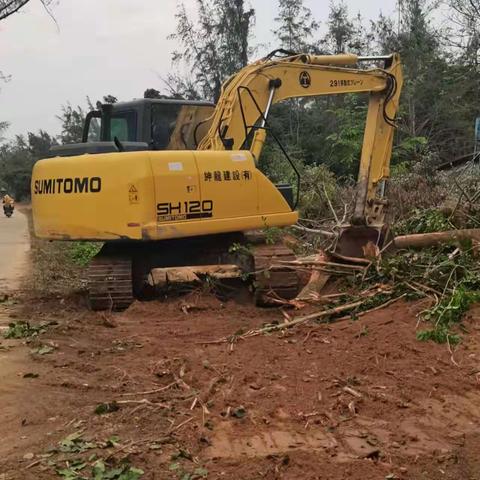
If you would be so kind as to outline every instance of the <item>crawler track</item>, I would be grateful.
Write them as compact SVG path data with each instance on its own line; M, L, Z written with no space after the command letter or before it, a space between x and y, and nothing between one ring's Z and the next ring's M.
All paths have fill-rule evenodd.
M297 273L294 269L279 263L283 261L291 261L295 260L295 256L293 252L285 246L279 245L259 245L254 247L253 253L255 272L255 302L257 306L262 306L278 304L278 300L289 300L295 298L299 290L299 281Z
M119 246L106 244L91 262L88 271L88 305L91 310L106 310L119 311L128 308L134 300L134 292L142 298L140 289L135 290L132 285L139 284L136 268L132 268L133 259L137 258L134 250L128 246ZM238 262L239 267L254 280L254 300L256 305L261 306L278 305L283 300L293 299L297 295L299 288L299 280L296 271L282 262L295 260L295 256L291 250L281 245L268 245L262 243L253 246L252 255L247 261L242 260ZM183 261L178 264L193 265L203 260L200 264L237 263L238 257L230 258L228 243L219 249L217 244L212 248L203 247L200 252L197 247L194 259L183 255ZM141 257L147 264L142 271L149 272L152 265L163 265L152 255L150 260L146 254ZM170 261L174 266L178 262ZM183 251L177 247L176 252Z
M131 258L114 255L105 255L100 252L91 262L88 269L88 298L89 308L93 310L112 310L117 311L126 309L133 302L132 279L132 263Z

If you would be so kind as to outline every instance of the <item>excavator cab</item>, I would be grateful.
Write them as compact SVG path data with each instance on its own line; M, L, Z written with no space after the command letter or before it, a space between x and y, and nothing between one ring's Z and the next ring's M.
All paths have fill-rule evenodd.
M197 101L188 101L168 99L138 99L133 101L110 104L99 104L97 110L93 110L88 113L85 119L81 143L55 146L51 148L51 157L60 156L74 156L86 153L107 153L119 151L162 150L194 150L207 132L211 123L209 119L212 115L215 107L213 103Z

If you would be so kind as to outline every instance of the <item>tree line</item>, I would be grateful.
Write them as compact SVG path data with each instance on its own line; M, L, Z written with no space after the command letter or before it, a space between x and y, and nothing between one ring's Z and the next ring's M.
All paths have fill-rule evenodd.
M281 48L287 51L323 54L350 52L362 55L382 55L397 51L401 54L405 77L392 162L394 171L408 171L420 165L429 171L437 164L473 150L474 122L480 111L479 65L480 57L480 0L399 0L395 14L391 17L381 14L377 19L367 21L358 13L350 11L342 1L332 1L326 18L316 18L302 0L277 0L277 11L272 32L271 49ZM268 54L268 48L258 44L255 38L256 12L247 0L196 0L196 15L190 15L182 2L178 2L175 31L169 36L176 41L177 48L172 54L172 73L163 78L163 84L146 90L144 96L218 100L224 80L251 61ZM272 110L270 124L300 169L306 172L319 165L346 181L355 177L361 149L367 104L367 95L344 95L292 100L276 105ZM50 145L80 140L85 109L67 105L59 114L63 132L56 138L43 131L28 133L0 145L0 181L19 196L28 195L29 173L34 162L44 156ZM278 165L281 155L276 145L267 142L261 162L261 167L278 181L288 179L289 170ZM8 118L0 122L0 138L8 126ZM433 21L443 16L448 11L446 21Z

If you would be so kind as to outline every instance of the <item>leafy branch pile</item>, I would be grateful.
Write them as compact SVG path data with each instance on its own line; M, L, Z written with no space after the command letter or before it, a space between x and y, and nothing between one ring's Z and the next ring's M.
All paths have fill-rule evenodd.
M112 436L108 439L104 441L91 441L84 438L82 431L77 431L67 436L58 443L58 447L53 448L46 454L40 457L49 458L46 462L48 466L53 467L57 475L65 480L139 480L142 476L144 472L125 461L119 463L109 460L112 456L111 454L104 458L99 455L103 450L117 447L120 445L118 437ZM51 458L57 455L60 456L55 459Z
M469 237L458 232L457 239L447 243L441 243L436 246L422 249L404 249L394 251L390 249L382 256L378 249L367 252L363 267L357 264L342 264L319 258L317 254L300 258L292 262L282 262L292 268L309 272L319 272L321 286L313 284L313 291L307 287L295 300L277 302L302 307L305 301L322 304L322 310L309 314L292 318L285 312L286 320L226 338L225 341L234 342L238 336L244 338L290 328L309 321L328 322L345 318L355 319L368 312L385 307L403 298L408 299L430 298L431 306L422 312L420 316L426 326L417 332L417 338L422 341L431 340L441 343L457 344L460 340L459 331L463 317L473 303L480 301L480 265L478 261L480 246L475 239L457 240ZM462 204L462 193L453 208L429 208L415 211L411 216L405 217L394 225L394 232L404 234L426 234L471 227L478 217L472 197ZM320 291L331 276L337 277L336 285L340 292L332 295L322 295ZM464 215L467 209L474 215Z
M65 468L57 469L57 474L67 480L139 480L143 474L143 471L137 468L131 466L127 463L123 463L118 466L112 467L109 466L101 459L94 462L91 468L91 475L86 474L85 470L88 465L88 462L78 461L68 462Z
M380 281L391 284L396 296L404 295L410 298L430 297L434 305L422 312L422 318L430 324L426 329L420 330L417 334L418 340L433 340L440 343L458 343L460 337L451 330L460 323L464 315L473 303L480 300L480 266L475 249L472 245L464 245L460 248L453 245L444 245L419 251L408 250L402 251L380 261L366 281Z
M312 270L322 271L327 275L342 276L342 281L336 285L341 292L331 295L320 296L314 302L318 301L323 307L320 311L292 318L284 311L285 321L265 325L261 328L239 333L222 340L233 344L239 337L244 338L286 329L311 321L323 323L348 318L355 320L366 313L383 308L403 298L412 300L423 298L431 298L431 306L421 312L421 318L427 325L417 332L417 338L422 341L431 340L441 343L457 344L460 340L458 333L464 315L474 302L480 301L480 267L474 245L442 245L437 247L423 250L405 250L396 252L392 255L376 259L363 269L356 266L354 271L334 271L329 268L333 265L338 265L331 262L322 262L323 266L312 266ZM283 302L300 308L304 303L299 299ZM307 265L309 261L302 261L301 265Z
M17 339L24 338L35 337L42 333L46 331L47 324L33 325L26 321L19 321L15 322L9 323L8 327L3 334L4 338L9 339Z
M395 232L397 235L421 233L427 233L450 230L456 228L452 220L446 216L437 208L431 208L423 210L416 209L406 218L398 222L395 226Z
M418 332L417 337L421 340L433 340L440 343L458 343L460 339L459 335L452 332L452 328L459 323L472 304L480 300L480 265L478 260L479 246L475 239L458 243L438 245L427 249L401 251L390 257L385 258L377 267L377 276L391 282L397 291L403 291L409 295L427 296L432 299L433 306L422 313L422 318L432 325L428 328ZM398 235L417 233L428 233L467 228L479 228L480 207L478 185L479 178L478 171L468 167L459 173L443 178L443 187L449 190L450 196L441 208L415 209L412 214L394 224L394 233ZM452 197L452 193L457 193L457 198Z
M429 323L417 333L420 340L432 340L442 343L457 343L460 339L457 331L463 317L473 303L480 300L480 268L478 260L479 248L478 242L474 240L457 240L430 248L398 250L376 258L372 251L371 262L364 272L342 274L345 291L349 293L326 304L326 308L331 310L343 305L357 305L349 310L349 315L353 318L370 310L380 308L399 298L430 298L432 306L423 312L420 318ZM391 206L390 213L393 218L392 232L394 236L413 234L425 234L466 229L478 229L480 225L480 173L476 165L467 165L452 172L429 175L403 175L392 177L393 194L389 194ZM322 209L330 210L335 222L327 218L321 222L308 220L309 224L299 236L297 231L292 231L298 238L303 250L310 253L318 251L318 246L325 248L333 243L327 232L334 233L341 217L349 210L345 202L343 208L337 203L340 196L334 182L332 186L322 178L323 190L317 193L328 202ZM382 285L387 289L380 294L366 295L377 285ZM336 274L323 267L309 265L310 269ZM315 238L323 235L323 240L320 244ZM337 318L341 315L331 315L329 319Z

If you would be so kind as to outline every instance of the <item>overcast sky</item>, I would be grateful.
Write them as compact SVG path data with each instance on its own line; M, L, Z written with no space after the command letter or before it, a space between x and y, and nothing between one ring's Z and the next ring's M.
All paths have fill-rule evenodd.
M69 101L73 104L85 106L88 95L94 102L106 94L112 94L123 100L141 97L146 88L163 88L160 77L172 70L170 55L175 46L174 42L166 38L175 28L176 0L60 0L53 10L58 27L44 10L39 0L31 0L29 4L18 13L0 22L0 71L13 77L9 83L0 83L0 121L10 121L8 136L42 128L53 134L59 133L59 123L55 116L60 110L61 105ZM269 43L271 48L276 48L271 33L277 13L277 0L250 0L256 11L255 41L259 43ZM385 14L393 14L396 0L346 0L352 14L359 11L365 19L376 18L381 10ZM306 0L305 4L312 10L317 20L324 22L328 15L329 0ZM193 11L195 0L185 0L188 9Z

